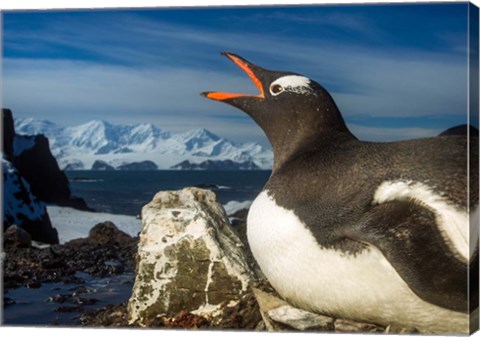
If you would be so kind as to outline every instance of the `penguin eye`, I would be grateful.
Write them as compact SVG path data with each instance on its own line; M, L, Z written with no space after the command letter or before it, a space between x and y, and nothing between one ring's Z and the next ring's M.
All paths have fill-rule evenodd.
M270 87L270 91L272 95L277 95L284 91L284 87L279 84L272 84Z

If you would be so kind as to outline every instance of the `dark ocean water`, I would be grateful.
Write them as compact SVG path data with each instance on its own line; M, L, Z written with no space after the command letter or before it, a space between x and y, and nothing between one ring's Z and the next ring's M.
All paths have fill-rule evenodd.
M191 186L206 187L215 192L220 202L224 204L232 200L238 201L253 200L262 189L270 175L271 171L66 171L74 195L83 198L89 206L98 211L117 214L139 215L142 207L151 200L158 191L167 190L176 190Z
M8 298L15 301L15 304L11 304L4 306L2 314L2 325L9 326L76 326L80 325L79 318L81 313L90 310L100 309L110 304L118 304L127 301L130 297L134 279L134 274L123 274L105 278L96 278L84 273L78 272L77 276L85 282L81 285L58 283L43 283L41 287L37 289L22 287L14 289L8 289L4 291L4 299ZM63 303L59 303L51 300L56 296L63 295L70 295L76 291L82 294L72 298ZM79 306L73 299L95 299L96 301L84 306Z

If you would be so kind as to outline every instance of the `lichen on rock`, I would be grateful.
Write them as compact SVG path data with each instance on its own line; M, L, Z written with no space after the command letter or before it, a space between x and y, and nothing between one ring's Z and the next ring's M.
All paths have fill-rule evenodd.
M209 310L218 307L226 301L237 300L246 292L248 286L255 277L248 265L244 253L244 246L230 227L228 219L223 208L218 202L213 192L197 188L187 188L179 191L163 191L156 194L152 201L142 209L142 227L138 247L136 278L128 308L130 322L141 323L159 316L178 312L182 310L191 311Z

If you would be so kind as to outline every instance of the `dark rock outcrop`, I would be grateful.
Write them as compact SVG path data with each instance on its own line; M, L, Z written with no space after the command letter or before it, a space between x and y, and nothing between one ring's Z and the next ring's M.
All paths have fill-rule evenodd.
M68 179L63 171L61 171L55 158L51 153L48 139L44 135L26 136L16 135L14 129L14 125L12 113L9 109L2 109L4 134L3 139L5 156L15 167L23 178L27 181L30 186L31 192L39 199L47 203L51 203L75 208L83 210L90 210L83 199L71 196L71 193ZM30 146L18 146L15 148L14 144L21 144L26 142Z
M4 156L9 162L13 162L13 143L15 135L13 118L11 110L7 109L2 109L3 127L3 149L2 149Z
M65 171L80 170L84 170L85 168L83 162L82 162L79 160L78 160L72 159L74 160L69 160L69 162L65 164L64 162L64 166L63 170Z
M93 164L91 168L91 170L95 170L108 171L115 170L115 168L104 161L100 160L96 160Z
M208 160L198 163L193 163L188 160L183 161L171 167L172 169L187 170L257 170L261 169L252 161L240 162L235 162L231 160L227 159L228 160Z
M4 249L7 250L17 248L26 248L31 246L32 239L30 234L18 226L16 225L11 225L3 234L4 245Z
M62 203L70 199L70 192L68 179L60 169L55 159L51 154L48 139L42 135L32 136L34 145L29 149L27 149L15 156L13 163L24 178L28 181L31 186L32 192L40 199L49 203Z
M30 185L21 176L16 168L8 161L2 159L3 183L3 220L4 230L8 230L9 226L16 225L20 227L25 231L28 232L33 240L54 244L59 242L57 230L53 228L44 203L37 198L30 189Z
M123 147L119 149L118 149L112 152L116 154L117 153L130 153L134 152L133 150L127 147Z
M10 226L16 225L29 234L33 240L51 244L59 243L58 233L52 226L45 203L51 203L85 210L89 210L84 200L80 198L72 197L68 180L63 171L60 170L58 165L50 150L48 139L42 135L30 136L16 135L12 113L9 109L2 109L3 129L2 135L3 139L3 156L2 160L3 176L3 226L6 231Z
M146 161L136 162L121 165L116 168L119 170L130 170L134 171L141 170L156 170L158 169L157 165L154 162L147 160Z
M122 231L113 223L109 221L105 221L107 222L100 223L94 226L89 232L89 240L99 245L103 245L107 246L111 244L116 245L119 247L130 244L132 239L129 235Z

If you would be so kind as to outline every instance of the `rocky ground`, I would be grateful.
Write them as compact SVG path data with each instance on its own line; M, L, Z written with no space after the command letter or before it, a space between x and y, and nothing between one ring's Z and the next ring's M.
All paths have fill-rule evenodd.
M111 222L99 223L91 229L89 237L70 241L63 245L58 244L42 247L32 243L30 235L16 226L11 226L5 231L3 236L4 250L2 256L3 271L4 307L16 305L15 298L9 298L11 291L21 287L36 289L44 295L43 287L52 283L66 285L50 295L45 302L55 304L56 308L51 319L45 318L52 324L56 324L56 313L77 313L88 312L93 304L101 303L95 296L93 288L85 284L85 276L93 278L105 279L114 276L131 274L133 280L135 264L135 257L138 238L133 238L121 231ZM49 315L49 309L45 306L45 315Z
M110 305L98 310L89 310L88 306L97 300L81 296L89 290L82 286L83 280L77 276L79 272L102 278L127 273L133 273L135 268L135 256L137 252L138 237L133 238L122 232L112 222L104 222L93 227L88 237L71 241L64 244L52 245L44 248L32 245L31 237L26 232L15 226L10 227L4 234L3 283L5 290L21 287L32 288L39 288L45 283L54 282L72 284L72 293L51 296L48 301L64 304L56 310L61 311L74 311L82 313L79 320L79 325L97 327L133 327L127 321L127 302ZM185 328L193 329L198 328L245 329L254 330L262 320L253 293L249 292L236 306L225 307L223 317L217 318L215 324L209 319L183 311L172 317L160 317L147 323L146 327ZM15 305L14 300L4 296L4 306Z
M15 226L10 227L4 234L4 247L3 264L4 286L6 290L19 287L38 288L49 282L60 282L72 285L72 293L51 296L48 301L59 303L58 311L72 311L80 313L77 325L92 327L138 327L138 324L129 324L127 318L127 302L119 303L92 310L88 306L96 302L95 295L86 297L82 296L89 290L82 286L83 280L77 276L79 272L102 278L128 273L133 274L135 269L138 238L133 238L121 231L110 221L94 226L87 238L73 240L62 245L58 244L44 248L32 246L31 240L28 234ZM299 314L305 316L299 320L275 316L285 310L297 310L274 296L274 291L264 279L248 290L239 301L222 304L220 313L215 316L196 315L183 310L172 316L164 315L143 323L141 327L184 329L226 329L258 331L272 330L276 331L301 330L351 332L388 332L389 328L370 324L313 315L303 312ZM236 215L235 226L241 239L245 234L244 211ZM4 306L15 305L14 300L4 296ZM277 308L274 316L272 309Z
M249 292L242 298L240 302L232 306L225 305L223 309L223 316L214 318L201 316L184 311L180 311L176 316L164 316L153 319L145 324L144 327L156 328L160 327L164 328L185 329L215 329L254 330L265 330L258 304L252 292ZM121 303L116 305L110 305L104 308L83 314L80 319L83 326L100 327L108 326L111 327L134 327L138 324L128 324L127 319L127 303Z
M45 282L82 283L76 275L77 272L84 272L95 277L104 277L121 274L128 271L133 272L135 267L135 257L138 238L133 238L121 231L112 222L106 222L97 225L91 229L89 237L70 241L62 245L57 244L44 248L32 245L27 233L15 226L10 226L4 234L4 285L5 289L21 287L38 288Z

